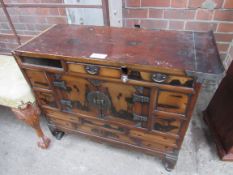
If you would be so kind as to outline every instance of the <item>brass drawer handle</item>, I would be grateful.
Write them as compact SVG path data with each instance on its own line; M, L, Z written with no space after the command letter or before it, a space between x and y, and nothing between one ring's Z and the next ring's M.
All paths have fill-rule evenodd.
M97 75L99 71L99 67L95 65L86 65L85 68L86 72L92 75Z
M159 73L155 73L153 74L152 75L152 80L157 83L161 83L165 82L168 77L166 74Z

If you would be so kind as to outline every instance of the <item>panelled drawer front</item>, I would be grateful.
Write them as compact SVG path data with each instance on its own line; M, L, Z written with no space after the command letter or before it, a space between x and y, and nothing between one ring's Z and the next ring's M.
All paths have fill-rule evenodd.
M55 108L57 108L57 106L55 98L53 94L52 93L37 91L35 91L35 93L37 97L38 101L41 106L47 106Z
M178 119L173 117L165 116L167 117L163 116L154 116L153 123L153 129L154 131L158 131L163 133L167 133L171 134L176 135L178 136L180 131L183 126L183 124L185 121L181 119Z
M189 95L187 94L180 93L176 92L166 91L160 90L158 93L158 97L156 107L155 105L155 110L170 112L172 113L185 114L189 99Z
M176 86L180 86L192 88L194 84L194 79L192 77L182 76L178 76L164 73L158 72L147 72L141 71L140 73L142 80L154 82L164 84L172 85Z
M58 126L63 126L61 127L67 128L72 130L76 129L77 125L76 127L77 124L66 120L63 120L51 117L48 117L48 121L49 120L51 124Z
M25 69L25 74L26 72L27 76L31 83L33 87L36 87L49 89L49 83L46 77L44 72L36 70L33 70Z
M131 129L127 127L121 126L115 124L111 124L106 122L77 117L75 121L74 116L71 120L70 117L59 114L60 115L56 114L56 117L53 117L54 114L59 112L53 112L53 115L49 115L50 111L47 115L51 123L55 124L55 125L73 130L81 131L89 134L96 135L107 138L112 139L131 144L135 145L149 148L153 150L160 150L165 151L171 150L177 147L176 144L176 139L169 138L152 133L145 133L142 131ZM64 118L61 117L64 116Z
M121 72L120 68L108 66L104 66L92 64L77 63L73 63L67 62L68 71L73 72L85 74L96 75L106 77L116 78L120 78L121 74Z

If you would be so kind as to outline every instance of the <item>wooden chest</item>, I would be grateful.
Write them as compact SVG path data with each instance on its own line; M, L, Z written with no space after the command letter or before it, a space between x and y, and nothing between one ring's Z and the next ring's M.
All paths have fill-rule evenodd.
M99 140L123 147L139 150L149 154L161 156L167 170L174 168L180 148L190 121L201 84L206 74L214 79L224 71L222 66L212 33L177 32L167 31L148 31L140 29L128 29L104 27L65 25L56 25L14 51L13 53L21 69L32 88L39 104L48 121L49 128L56 137L60 138L63 132L69 132L81 134Z

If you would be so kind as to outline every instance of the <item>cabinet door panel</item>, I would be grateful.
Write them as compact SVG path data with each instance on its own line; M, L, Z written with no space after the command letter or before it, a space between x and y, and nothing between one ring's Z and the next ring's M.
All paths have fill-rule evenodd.
M67 112L79 113L85 115L89 115L95 116L99 114L99 110L90 106L88 103L87 99L87 95L89 91L95 90L87 79L79 78L77 77L67 76L49 75L52 79L52 83L59 97L61 106L62 107L62 111Z
M150 89L146 88L133 86L128 84L114 83L100 80L84 78L69 76L64 76L56 77L52 76L54 86L59 95L61 105L63 111L68 112L77 112L81 114L94 116L102 118L108 120L115 120L127 124L134 125L138 125L144 127L146 126L148 114L149 99Z
M103 82L101 87L101 91L108 95L111 101L111 109L108 114L107 114L110 119L125 121L125 120L132 121L136 124L141 125L139 126L145 127L148 119L149 103L149 95L150 89L142 87L133 86L133 85L117 83L107 82Z

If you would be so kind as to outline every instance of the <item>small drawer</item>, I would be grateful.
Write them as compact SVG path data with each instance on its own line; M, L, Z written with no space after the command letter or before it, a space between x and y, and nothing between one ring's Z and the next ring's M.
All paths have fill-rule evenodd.
M48 116L48 119L50 123L55 125L59 127L59 126L69 129L73 129L71 130L76 129L77 125L76 123L73 123L69 121L65 120L63 120L55 118Z
M46 77L44 72L35 70L26 69L25 71L27 75L27 76L31 83L33 87L36 87L49 89L49 83Z
M194 81L193 77L180 76L172 75L167 74L158 72L145 72L141 71L140 74L142 80L158 83L171 85L178 86L191 87L189 88L193 87L194 83Z
M39 102L40 105L45 106L54 107L52 108L57 108L56 100L55 99L53 95L53 94L45 92L37 91L35 91L35 93Z
M159 144L170 147L176 148L177 146L177 138L172 138L168 136L163 136L157 133L153 132L144 132L133 129L131 129L128 135L133 138L140 139L138 140L150 142L155 144Z
M67 62L67 65L68 71L78 73L93 75L103 76L103 77L120 78L121 76L121 72L120 68L108 66L97 65L93 64L87 64L79 63Z
M60 71L63 70L63 66L62 65L61 60L52 59L42 58L26 57L21 57L20 60L22 65L26 66L27 67L33 67L43 69L56 69Z
M156 110L160 111L164 111L174 113L185 114L187 105L188 104L189 96L186 94L176 92L166 91L161 91L163 90L159 91L158 96L157 103L155 109Z
M158 131L164 133L168 133L176 135L179 135L180 128L181 128L184 121L181 119L174 118L167 116L168 117L162 116L154 116L153 123L153 129L154 131Z

